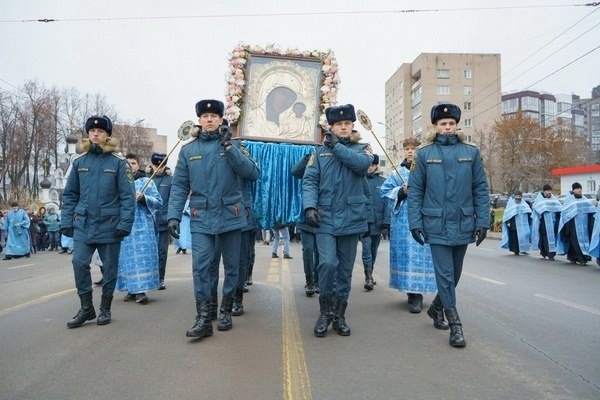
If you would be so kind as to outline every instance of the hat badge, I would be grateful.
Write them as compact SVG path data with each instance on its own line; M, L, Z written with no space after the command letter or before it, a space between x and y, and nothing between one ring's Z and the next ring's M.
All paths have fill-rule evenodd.
M444 112L448 112L448 108L444 108L443 112L444 110Z
M207 108L211 108L211 103L207 103Z
M94 120L94 124L96 124L96 125L100 122L97 120L98 119Z
M343 115L344 113L344 112L342 109L340 112L341 117Z

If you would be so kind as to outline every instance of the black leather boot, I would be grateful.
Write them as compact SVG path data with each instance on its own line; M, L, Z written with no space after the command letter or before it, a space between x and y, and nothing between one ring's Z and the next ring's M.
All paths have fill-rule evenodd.
M236 291L233 299L232 312L231 311L232 316L240 316L244 314L243 297L243 289L236 289Z
M252 275L253 269L253 264L251 264L250 266L249 264L247 275L246 284L247 286L251 286L253 283Z
M344 336L348 336L351 334L351 330L345 321L345 313L347 306L347 301L342 299L337 299L337 308L335 312L333 323L333 328L339 335Z
M428 316L433 319L433 324L436 329L445 330L449 329L449 325L444 318L443 307L438 294L432 302L432 303L427 311Z
M209 315L211 320L217 320L218 318L218 294L214 294L211 299L209 303Z
M95 310L93 305L92 296L91 292L78 296L80 297L81 307L76 315L72 319L67 322L67 328L76 328L82 326L86 321L93 320L96 316Z
M213 335L213 329L212 322L210 317L210 313L211 301L204 301L200 302L196 301L197 314L196 321L193 327L189 329L186 333L187 337L201 338L211 336Z
M456 308L450 308L448 309L444 309L445 314L449 324L450 328L449 344L453 347L466 347L466 342L463 333L462 324L459 318Z
M369 291L373 290L374 286L372 274L372 268L368 267L370 268L365 268L364 272L365 274L365 279L364 290L365 288L368 292Z
M232 310L233 298L228 296L222 298L219 317L219 321L217 327L218 331L226 331L232 329L232 314L231 316Z
M305 275L306 283L305 288L305 292L308 297L312 297L315 293L315 286L314 279L312 275Z
M97 320L97 325L105 325L111 323L111 305L113 298L113 296L102 295L101 300L101 304L99 310L99 314Z
M331 323L333 318L333 314L331 308L331 298L329 297L319 296L320 314L314 328L314 333L316 337L322 337L326 336L329 324Z
M408 294L409 298L410 310L409 308L410 313L420 313L422 309L423 296L420 294L416 294L410 293Z

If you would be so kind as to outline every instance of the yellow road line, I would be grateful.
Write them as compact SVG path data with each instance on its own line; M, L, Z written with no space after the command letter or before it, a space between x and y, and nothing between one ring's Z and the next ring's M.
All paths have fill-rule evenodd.
M41 303L52 298L60 296L74 291L77 289L73 288L71 289L65 290L47 295L42 296L36 299L31 300L27 302L23 303L4 309L0 309L0 316L2 316L20 309L25 308L32 305Z
M282 308L282 319L283 327L282 331L283 355L283 395L284 400L311 400L312 398L309 376L303 349L303 344L298 316L295 303L290 271L288 263L286 259L282 264L282 291L283 295Z

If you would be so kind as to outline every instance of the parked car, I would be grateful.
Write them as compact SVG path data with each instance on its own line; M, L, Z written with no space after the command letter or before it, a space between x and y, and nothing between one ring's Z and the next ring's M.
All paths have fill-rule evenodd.
M507 195L499 193L494 193L489 195L490 202L490 206L493 208L505 208L509 198Z

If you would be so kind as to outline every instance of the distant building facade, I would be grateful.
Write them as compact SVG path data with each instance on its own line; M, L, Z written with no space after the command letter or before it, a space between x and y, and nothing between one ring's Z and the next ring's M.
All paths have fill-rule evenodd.
M385 109L386 147L395 163L402 157L402 142L405 138L414 137L422 140L424 135L431 127L429 114L432 106L442 103L453 103L459 106L463 112L460 124L468 139L472 140L475 132L491 126L495 120L501 116L501 60L499 54L428 53L422 53L411 63L403 63L385 83Z

